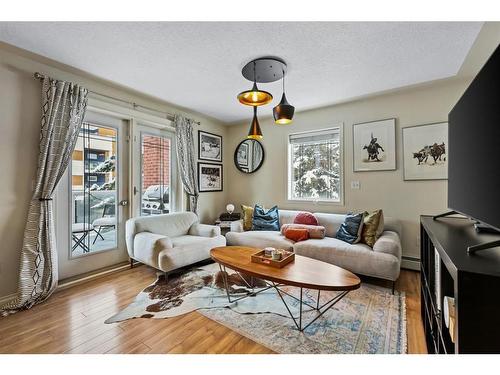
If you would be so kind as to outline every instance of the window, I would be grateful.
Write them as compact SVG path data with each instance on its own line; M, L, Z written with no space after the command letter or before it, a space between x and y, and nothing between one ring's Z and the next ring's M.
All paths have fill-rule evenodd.
M293 134L289 135L289 148L288 199L295 200L318 201L341 202L342 183L341 136L340 126L334 128Z
M168 137L146 134L143 133L141 137L141 161L142 169L141 194L142 198L141 207L141 215L145 216L169 213L171 211L170 204L171 193L170 189L171 173L171 141Z
M70 199L72 222L70 227L72 243L71 250L71 258L110 249L114 249L117 245L116 222L116 214L117 194L116 185L117 171L116 167L117 161L117 133L116 129L84 122L78 136L77 142L72 156L71 169L71 190Z

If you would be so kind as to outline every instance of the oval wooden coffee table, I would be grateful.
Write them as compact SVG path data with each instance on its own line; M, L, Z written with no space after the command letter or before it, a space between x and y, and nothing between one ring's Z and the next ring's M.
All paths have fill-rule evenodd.
M348 292L360 288L361 280L354 274L344 269L334 265L295 254L295 260L282 268L275 268L267 265L251 262L251 255L261 250L256 248L236 246L226 246L212 249L210 253L212 259L219 264L223 278L228 299L230 303L252 296L272 288L276 290L298 330L302 331L306 328L343 298ZM239 275L246 274L266 281L267 287L232 300L227 278L226 267L236 271ZM318 290L316 307L303 301L303 288ZM303 304L318 311L318 315L303 327L302 323ZM299 315L297 322L283 296L288 295L299 302ZM340 291L335 297L320 306L320 290L331 291ZM298 298L283 290L282 286L292 286L300 288L300 297ZM248 286L252 288L244 277L241 277Z

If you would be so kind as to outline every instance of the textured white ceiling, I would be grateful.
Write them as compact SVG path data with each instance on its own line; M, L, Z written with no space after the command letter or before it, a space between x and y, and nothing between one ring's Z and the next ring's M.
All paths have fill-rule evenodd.
M226 122L234 122L251 117L251 109L238 103L235 95L252 86L240 73L244 64L253 58L270 55L279 56L288 62L289 70L286 83L288 100L300 110L318 107L382 91L456 75L483 23L424 22L420 23L387 23L292 22L198 23L191 22L125 23L106 22L102 23L31 22L25 23L11 23L1 22L0 27L0 40L178 105L200 112ZM281 86L279 82L260 86L274 94L274 102L260 111L269 111L281 99Z

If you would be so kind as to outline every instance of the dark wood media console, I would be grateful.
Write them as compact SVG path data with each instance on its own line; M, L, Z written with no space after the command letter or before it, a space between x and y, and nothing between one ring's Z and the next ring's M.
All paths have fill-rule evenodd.
M466 250L468 246L499 240L500 236L492 234L477 234L472 223L469 219L448 217L434 220L432 216L421 216L421 312L425 333L428 353L500 353L500 246L469 255ZM451 334L445 324L443 309L443 299L446 295L455 299L455 325L454 332L455 342L452 342ZM437 251L438 257L434 256Z

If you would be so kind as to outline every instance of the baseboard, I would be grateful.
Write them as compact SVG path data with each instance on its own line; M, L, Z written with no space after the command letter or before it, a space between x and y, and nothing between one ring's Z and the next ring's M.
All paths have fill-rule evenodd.
M125 270L130 268L130 263L126 262L127 263L122 263L87 273L70 278L59 281L58 287L56 291L62 290L96 279L107 275Z
M56 292L62 290L105 276L114 273L125 270L130 268L130 264L128 263L121 263L116 265L80 275L68 279L60 280ZM0 296L0 306L13 300L16 297L16 293L4 296Z
M1 306L9 302L10 302L15 299L16 295L15 292L14 294L10 294L5 296L0 296L0 306Z
M401 268L418 271L420 271L420 260L419 258L403 256L402 259Z

